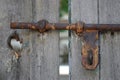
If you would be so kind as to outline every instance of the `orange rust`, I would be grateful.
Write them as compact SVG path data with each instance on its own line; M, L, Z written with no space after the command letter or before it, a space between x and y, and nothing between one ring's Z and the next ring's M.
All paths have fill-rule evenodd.
M46 28L48 31L51 27L51 24L47 23L49 24L46 24Z
M45 29L48 30L55 30L56 29L54 25L55 24L48 24L50 23L46 24L46 25Z
M33 29L36 29L36 27L34 26L30 27Z
M97 41L99 37L97 33L95 38Z
M84 30L83 31L84 25L84 23L83 22L79 22L77 23L76 24L76 33L78 33L78 34L83 32Z
M51 29L54 30L55 30L55 26L53 25L51 25Z
M66 29L69 30L70 28L69 24L67 27L66 25Z
M99 30L97 30L85 30L85 32L95 32Z
M85 35L83 35L83 42L84 44L82 46L82 54L81 52L82 56L82 64L85 68L86 69L93 70L97 67L99 58L98 55L98 47L95 43L97 37L98 39L98 31L94 31L92 32L93 31L89 32L84 32ZM89 50L93 50L92 51L93 60L91 65L89 64L87 63L89 63L88 60L89 54L88 56L89 53L88 52ZM87 41L86 38L85 37L87 37ZM91 34L92 33L92 36ZM93 34L94 34L94 35L93 36ZM88 36L89 36L89 37L88 38Z
M98 47L96 45L96 48L92 48L88 47L87 43L86 46L85 44L82 48L82 64L85 68L86 69L92 70L96 68L98 64ZM91 65L88 64L87 59L88 54L87 51L91 49L93 52L93 64Z
M16 26L16 23L12 23L9 25L13 28L17 27Z
M69 29L72 30L76 30L76 26L73 24L69 26Z

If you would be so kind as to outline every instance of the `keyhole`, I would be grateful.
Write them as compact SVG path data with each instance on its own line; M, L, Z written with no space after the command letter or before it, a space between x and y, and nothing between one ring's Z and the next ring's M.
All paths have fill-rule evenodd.
M93 54L92 50L89 50L88 53L87 61L89 65L92 65L93 63Z

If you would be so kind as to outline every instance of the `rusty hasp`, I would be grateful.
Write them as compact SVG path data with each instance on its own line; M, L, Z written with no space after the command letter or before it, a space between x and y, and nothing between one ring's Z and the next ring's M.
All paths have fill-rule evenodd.
M115 31L120 31L120 24L85 24L82 22L78 22L73 24L63 23L50 23L46 20L41 20L36 23L32 23L18 22L12 22L10 26L12 30L13 29L29 29L39 31L41 33L51 30L71 30L75 32L76 32L77 35L81 37L82 37L83 40L82 41L83 45L82 43L82 53L81 51L82 59L82 64L85 68L86 69L93 70L97 67L99 60L98 51L99 53L98 49L99 51L98 46L98 32L110 31L114 32Z
M82 59L82 64L86 69L93 70L97 67L99 59L98 52L98 31L96 30L92 31L88 31L84 32L82 36L83 37L82 44L83 42L82 47L82 53L81 51Z

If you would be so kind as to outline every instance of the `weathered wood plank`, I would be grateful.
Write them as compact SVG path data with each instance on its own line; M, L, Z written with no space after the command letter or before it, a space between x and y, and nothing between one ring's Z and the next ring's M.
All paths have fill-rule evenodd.
M0 78L1 80L7 80L7 78L5 77L6 76L6 69L8 68L6 67L7 65L5 64L9 58L8 54L9 52L8 52L10 50L6 49L6 46L4 44L6 44L5 39L7 39L7 38L4 38L4 39L2 38L3 36L7 36L8 35L8 33L3 34L4 31L0 31ZM0 30L5 30L6 32L10 30L7 28L1 26L8 26L8 24L5 24L5 22L7 23L8 21L7 21L8 18L7 18L8 16L7 16L7 13L5 13L5 10L6 10L4 5L1 4L4 4L6 2L3 0L1 1L1 3L0 3L0 10L1 10L1 13L0 13ZM6 17L7 16L7 17ZM5 18L6 17L6 18Z
M58 77L59 73L58 69L59 71L59 33L55 31L48 31L47 33L41 34L38 32L33 32L32 39L32 53L30 59L30 80L59 80ZM56 22L58 21L59 13L59 0L34 0L33 3L33 7L34 5L33 11L34 21L37 21L42 19L46 19L51 22Z
M71 80L99 80L99 67L97 67L97 69L93 71L85 70L83 66L81 64L81 41L79 37L75 36L75 34L72 34L71 41L71 49L70 64ZM86 23L98 23L98 17L97 4L97 0L70 0L72 1L71 4L71 8L72 8L71 10L72 14L71 12L72 16L71 14L72 18L72 22L76 22L80 20L85 22Z
M98 16L97 9L97 0L71 0L71 5L72 11L71 11L72 13L71 17L72 15L72 22L75 22L80 20L85 22L88 23L98 23L98 19L97 14Z
M29 68L30 70L28 63L29 65L29 56L28 56L30 52L28 52L29 47L24 47L24 49L22 53L22 58L21 56L20 62L17 62L15 58L14 57L13 51L8 48L7 43L7 39L10 34L13 31L9 29L10 25L9 25L11 21L32 21L32 7L31 0L24 0L26 1L22 0L0 0L0 11L1 9L0 14L0 80L29 80ZM29 33L28 31L24 32L24 30L18 32L23 33L22 35L19 35L23 37L24 43L28 43L29 45L28 41L29 43L29 37L28 33ZM23 34L25 33L27 34Z
M102 35L101 34L100 41L100 45L101 61L101 73L100 71L101 75L100 73L101 80L120 80L119 75L120 77L120 34L116 32L115 34L114 32L114 36L113 34L112 36L110 32L106 33ZM120 3L119 5L120 0L100 0L99 5L100 6L99 9L100 15L99 13L100 17L99 15L99 21L100 23L111 24L116 24L120 23L120 9L119 11L120 7Z

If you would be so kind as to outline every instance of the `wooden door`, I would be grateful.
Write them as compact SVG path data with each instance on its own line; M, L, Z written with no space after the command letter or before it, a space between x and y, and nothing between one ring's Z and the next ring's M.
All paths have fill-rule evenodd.
M80 60L81 62L81 41L79 37L75 36L76 35L72 33L71 42L71 49L72 49L70 58L71 60L70 68L71 74L70 79L73 80L120 80L119 78L120 72L120 61L119 63L120 57L119 59L120 55L120 36L119 32L111 33L112 32L107 32L105 33L100 33L99 43L100 49L99 48L100 52L99 50L100 57L100 61L98 66L96 70L91 71L89 70L85 70L82 66ZM120 22L120 4L120 0L71 0L71 16L72 22L76 22L80 20L85 22L87 24L119 24Z
M59 80L59 32L55 31L49 31L43 34L41 34L38 32L30 30L17 30L17 31L23 39L23 49L21 55L21 57L19 61L17 61L14 55L14 52L8 47L7 43L7 39L9 36L14 30L10 30L10 22L16 21L29 22L37 22L37 21L42 19L46 19L50 22L54 23L59 21L59 0L0 0L0 80ZM81 38L76 35L76 34L72 32L71 35L69 42L70 40L69 67L70 72L69 76L69 80L120 80L119 78L120 74L120 53L120 36L119 32L111 33L112 32L100 33L99 44L100 49L99 50L100 58L98 67L94 70L86 70L81 64L81 49L82 45ZM83 21L87 24L119 24L120 22L120 0L69 0L69 6L71 9L71 11L69 11L71 17L71 22L74 23L78 21Z
M18 21L25 22L34 22L42 19L46 19L50 21L51 22L58 22L59 16L59 0L0 0L0 80L58 80L59 71L59 32L55 31L50 31L46 33L42 34L41 34L38 32L30 30L17 30L17 31L23 39L23 49L22 51L20 60L18 62L14 56L13 51L8 48L7 43L7 39L10 34L15 30L13 30L10 29L10 22L14 22Z

